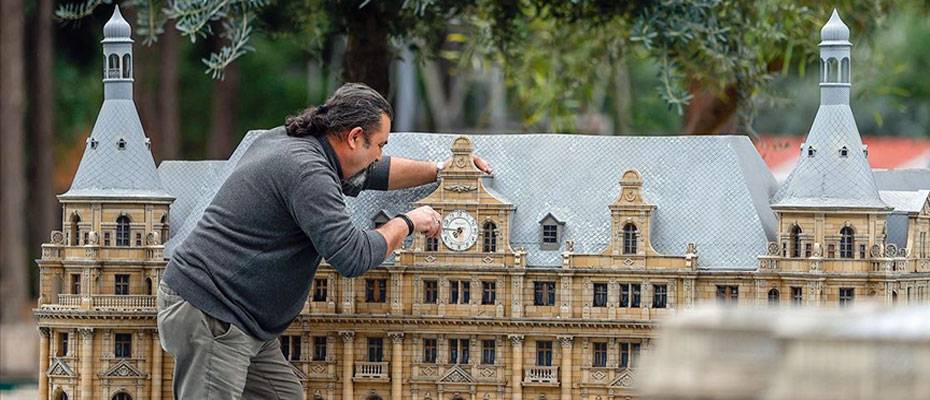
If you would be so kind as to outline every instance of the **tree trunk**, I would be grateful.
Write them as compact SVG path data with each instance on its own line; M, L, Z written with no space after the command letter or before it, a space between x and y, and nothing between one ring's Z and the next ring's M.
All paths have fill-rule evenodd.
M158 99L160 142L154 143L161 160L167 160L178 159L180 154L180 120L178 104L179 69L179 32L169 25L161 36L160 48L161 58Z
M155 71L160 67L160 61L159 46L143 44L141 39L137 39L133 47L134 61L132 76L134 80L133 85L133 98L138 110L143 129L147 137L151 138L153 143L159 143L161 139L159 116L156 107L156 91L155 87L157 74ZM128 21L134 25L137 21L137 10L133 7L128 7L120 10ZM153 155L158 163L158 153L153 154Z
M434 126L437 131L446 132L461 128L463 124L464 106L467 78L464 71L460 71L458 75L448 75L448 69L442 67L439 61L428 60L423 67L423 76L427 102L429 106ZM444 77L448 79L448 86L443 83Z
M353 17L349 19L347 28L348 36L347 45L344 58L343 74L345 82L360 82L366 84L382 94L385 98L389 98L390 92L390 65L391 53L389 49L388 34L384 21L392 16L381 10L384 5L371 3L353 13Z
M688 134L696 134L707 135L727 132L731 133L737 129L734 116L739 107L738 100L738 92L735 84L731 84L725 88L723 94L716 94L693 83L689 90L693 97L686 109L683 131Z
M618 60L615 67L614 83L615 87L615 103L617 119L616 130L616 134L628 134L632 132L632 110L631 112L632 97L630 73L626 58L625 57Z
M229 157L234 146L233 142L234 132L236 125L237 101L239 86L239 66L236 61L226 66L223 80L215 80L211 98L210 130L206 147L208 157L214 159L225 159Z
M24 148L24 83L23 43L24 35L23 0L2 0L0 6L0 85L0 141L3 145L0 151L0 229L3 233L0 242L0 290L3 294L3 300L0 304L0 322L18 321L26 301L28 263L26 257L25 205L24 201L25 187L23 158Z
M50 232L59 226L60 211L54 190L54 132L55 127L54 98L54 54L53 35L55 26L53 21L54 15L54 0L39 0L35 17L35 54L35 68L33 72L31 93L33 98L32 111L32 174L30 183L31 193L29 220L34 222L28 226L29 240L27 253L38 251Z

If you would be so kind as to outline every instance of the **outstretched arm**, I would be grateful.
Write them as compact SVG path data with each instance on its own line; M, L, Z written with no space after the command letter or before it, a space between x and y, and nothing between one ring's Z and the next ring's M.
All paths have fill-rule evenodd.
M389 190L401 189L419 186L436 181L438 173L438 169L436 162L413 160L395 156L391 158L388 185ZM492 171L489 164L484 160L478 156L473 154L472 158L475 165L478 169L486 173L490 174ZM443 162L446 166L451 159L447 159Z

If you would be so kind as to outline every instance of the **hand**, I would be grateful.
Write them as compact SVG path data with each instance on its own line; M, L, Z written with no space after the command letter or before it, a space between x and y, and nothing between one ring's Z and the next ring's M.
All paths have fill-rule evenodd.
M472 154L472 161L476 168L485 173L489 175L493 174L489 163L487 161L475 154ZM443 161L443 165L447 167L451 163L452 159L451 157Z
M440 214L428 206L422 206L405 214L413 223L415 228L415 232L419 232L423 233L428 237L437 237L441 231Z

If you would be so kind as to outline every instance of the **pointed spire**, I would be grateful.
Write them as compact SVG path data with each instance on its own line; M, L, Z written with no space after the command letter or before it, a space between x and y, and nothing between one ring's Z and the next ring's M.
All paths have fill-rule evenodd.
M122 16L118 5L115 5L114 12L110 19L104 26L104 42L120 41L131 40L131 26Z
M111 18L104 27L103 52L105 63L103 67L104 101L91 134L86 143L85 151L69 191L59 197L63 199L92 198L130 198L168 200L173 198L163 189L150 148L150 141L145 135L132 96L132 50L131 27L121 14L117 5Z
M836 9L834 9L832 13L831 17L821 30L821 37L823 42L840 41L848 41L850 32L848 27L841 19Z
M834 208L838 207L861 208L887 208L880 198L852 111L849 106L850 74L850 52L849 31L835 9L830 19L821 30L821 103L805 143L801 146L798 164L775 196L774 207Z

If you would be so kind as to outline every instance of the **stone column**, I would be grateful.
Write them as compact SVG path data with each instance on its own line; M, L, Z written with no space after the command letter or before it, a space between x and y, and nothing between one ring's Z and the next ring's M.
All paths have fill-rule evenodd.
M79 328L78 330L81 337L81 351L80 355L81 361L80 376L81 400L90 400L94 397L92 396L93 368L93 328Z
M152 331L151 340L152 338L151 373L151 400L162 399L162 373L163 368L162 364L163 354L157 329Z
M391 370L391 400L402 399L403 375L403 347L404 333L400 332L389 332L388 335L392 341Z
M49 367L49 358L50 330L46 327L39 327L40 339L39 358L38 381L38 390L40 399L48 399L48 380L47 371Z
M354 345L355 331L340 331L339 333L343 340L343 374L342 378L343 388L342 398L345 399L350 400L354 398L353 390L354 354Z
M561 400L572 400L572 360L573 336L558 336L557 338L561 345L561 374L560 378L561 390Z
M516 400L522 400L523 351L523 347L524 335L509 335L512 345L512 367L511 380L512 394L511 399Z

